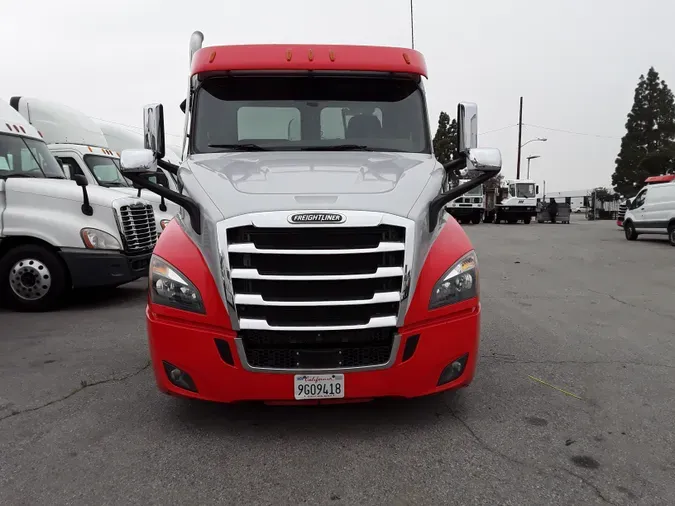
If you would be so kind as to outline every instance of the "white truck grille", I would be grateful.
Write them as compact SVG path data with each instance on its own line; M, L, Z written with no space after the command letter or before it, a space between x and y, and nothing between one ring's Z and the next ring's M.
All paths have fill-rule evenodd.
M363 227L327 226L274 227L266 228L248 225L227 229L227 250L235 305L239 320L239 335L250 367L274 369L318 369L370 367L386 364L392 355L404 276L406 229L400 226L386 225Z
M157 241L157 237L154 213L152 205L140 204L125 205L120 207L119 212L119 219L121 232L125 245L125 251L129 253L138 253L147 251L153 249Z

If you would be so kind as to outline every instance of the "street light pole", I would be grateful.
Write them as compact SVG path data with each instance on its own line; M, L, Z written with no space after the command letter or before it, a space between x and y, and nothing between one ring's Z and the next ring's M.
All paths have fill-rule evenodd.
M413 0L410 0L410 18L411 40L411 46L413 50L415 48L414 27L414 11Z
M530 177L530 163L532 159L535 159L540 157L540 155L532 155L527 157L527 163L528 161L527 168L527 178L529 181Z
M522 140L522 126L523 104L523 98L521 95L520 99L519 116L519 125L518 141L517 164L517 175L516 179L519 181L520 177L521 151L522 145L521 146Z

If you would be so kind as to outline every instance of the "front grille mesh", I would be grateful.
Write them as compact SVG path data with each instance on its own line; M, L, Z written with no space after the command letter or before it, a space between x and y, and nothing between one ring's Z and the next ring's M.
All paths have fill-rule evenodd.
M328 225L313 227L307 226L271 228L248 226L232 228L227 231L228 257L235 300L241 330L240 334L248 362L251 366L278 369L359 367L386 364L392 350L404 273L406 228L397 226L351 227Z
M125 251L129 253L139 253L154 249L157 240L157 236L154 213L152 206L143 204L134 204L130 205L121 206L119 212L121 232L125 243Z

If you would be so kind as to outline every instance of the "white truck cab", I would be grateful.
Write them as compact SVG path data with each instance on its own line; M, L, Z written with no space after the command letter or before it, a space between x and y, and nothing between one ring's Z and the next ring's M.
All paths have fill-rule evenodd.
M149 262L156 241L154 210L146 201L105 187L90 185L84 176L74 176L75 181L68 180L38 131L7 103L0 101L0 302L20 310L47 310L58 305L70 289L121 285L147 275Z
M478 224L482 221L485 211L484 189L483 185L479 185L449 203L446 209L456 220L464 224L469 223ZM470 179L460 179L457 185L467 183Z
M126 145L112 147L107 140L112 136L105 134L98 123L82 113L64 105L40 99L15 96L10 99L10 105L15 109L33 126L37 129L52 153L63 166L66 176L70 179L79 174L85 177L89 185L112 188L126 195L140 197L152 205L155 217L157 235L179 209L175 204L166 202L154 193L134 188L133 184L121 174L119 158L122 150L133 146ZM161 182L170 184L160 173Z
M500 184L500 191L496 208L495 222L499 223L504 220L508 223L515 223L521 221L528 225L536 215L537 211L537 200L538 186L534 180L524 179L503 179Z

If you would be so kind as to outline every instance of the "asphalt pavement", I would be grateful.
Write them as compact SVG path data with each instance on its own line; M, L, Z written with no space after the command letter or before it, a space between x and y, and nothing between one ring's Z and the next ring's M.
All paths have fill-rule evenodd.
M589 222L575 217L571 224L466 225L478 253L483 304L481 358L475 383L460 392L407 401L391 400L355 405L304 407L273 407L256 404L222 405L178 400L158 393L150 370L144 320L145 282L139 282L105 293L80 295L70 308L54 313L28 315L0 311L0 503L8 505L234 504L383 505L498 504L502 505L673 504L675 492L675 250L662 239L628 242L613 222Z

